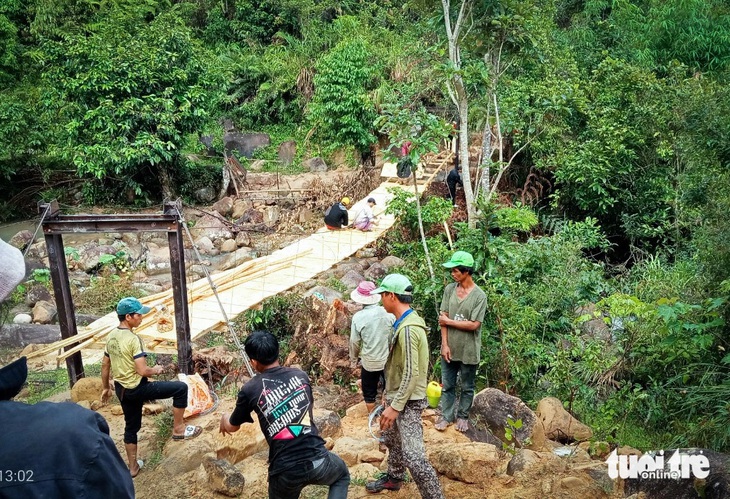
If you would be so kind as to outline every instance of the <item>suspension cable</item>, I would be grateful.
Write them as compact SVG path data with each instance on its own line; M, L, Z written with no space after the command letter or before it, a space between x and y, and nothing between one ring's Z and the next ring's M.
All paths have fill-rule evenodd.
M248 356L236 333L234 325L229 319L226 313L220 298L217 292L217 287L211 277L206 265L205 265L186 223L183 215L180 210L179 206L182 206L182 202L179 198L175 208L178 214L179 220L191 244L197 259L201 267L217 301L220 309L236 347L239 351L248 371L249 376L253 377L255 373L252 367Z
M34 242L36 238L38 233L41 228L46 216L50 210L50 204L47 204L34 233L30 241L26 247L23 253L24 259L30 248Z

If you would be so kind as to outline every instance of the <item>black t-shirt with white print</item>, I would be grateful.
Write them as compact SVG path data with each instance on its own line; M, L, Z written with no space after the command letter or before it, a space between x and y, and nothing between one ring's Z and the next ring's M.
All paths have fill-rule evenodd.
M322 439L313 421L313 397L309 379L306 373L298 369L288 367L278 366L266 370L253 378L243 386L238 395L236 406L229 420L232 425L239 426L243 423L254 423L251 412L255 411L262 431L270 447L269 458L269 475L274 475L292 467L317 459L327 452Z

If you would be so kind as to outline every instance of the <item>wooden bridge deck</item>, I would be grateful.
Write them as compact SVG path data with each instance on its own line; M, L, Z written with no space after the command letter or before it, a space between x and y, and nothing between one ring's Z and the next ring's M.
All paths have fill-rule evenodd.
M407 183L388 177L384 182L348 211L355 216L369 197L374 197L377 203L374 212L379 216L377 224L372 231L347 230L331 231L324 228L309 236L271 254L244 263L232 269L211 276L216 288L220 302L216 298L206 278L188 284L188 295L191 338L195 339L212 330L224 331L227 327L221 306L230 320L266 299L311 279L375 241L395 224L394 216L383 213L392 196L387 190L397 186L413 193L413 181ZM77 340L66 345L80 344L73 350L81 350L85 357L97 357L99 349L103 348L105 336L119 324L115 313L111 313L84 327L79 328ZM176 353L176 334L174 329L168 332L158 332L154 311L147 315L136 331L144 340L149 351L160 353ZM440 169L450 162L451 154L442 154L430 161L418 182L419 194L425 191ZM142 303L152 306L164 304L174 318L172 290L141 298ZM58 351L60 341L43 349L47 353ZM395 169L387 163L383 170L385 176ZM72 352L68 351L58 356L59 362ZM96 356L87 349L96 349Z

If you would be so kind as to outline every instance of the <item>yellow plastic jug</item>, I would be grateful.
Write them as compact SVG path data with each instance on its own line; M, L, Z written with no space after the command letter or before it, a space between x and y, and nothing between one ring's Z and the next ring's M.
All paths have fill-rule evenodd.
M431 381L427 386L427 399L428 403L431 408L437 408L440 400L442 388L441 384L435 381Z

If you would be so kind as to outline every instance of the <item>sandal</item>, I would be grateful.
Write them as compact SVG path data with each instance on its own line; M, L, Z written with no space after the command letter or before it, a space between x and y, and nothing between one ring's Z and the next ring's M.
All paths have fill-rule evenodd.
M202 427L199 426L187 425L183 434L179 435L172 434L172 440L188 440L194 438L198 436L202 433Z
M437 431L441 431L442 432L446 430L447 428L451 423L442 417L440 417L435 424L434 427Z
M140 459L137 459L136 461L138 465L138 469L136 473L131 473L131 469L130 471L131 477L134 478L137 476L143 467L144 465L144 461Z

